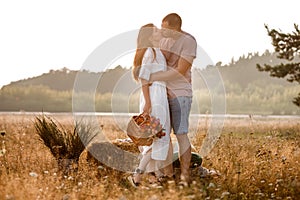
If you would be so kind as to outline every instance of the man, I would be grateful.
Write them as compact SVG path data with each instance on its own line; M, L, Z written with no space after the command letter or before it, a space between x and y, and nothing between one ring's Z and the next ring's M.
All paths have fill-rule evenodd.
M150 82L157 81L166 81L167 85L168 98L170 107L171 125L178 142L181 166L181 173L180 177L181 181L188 183L190 180L190 174L189 169L191 158L191 145L188 136L189 115L191 107L192 99L191 69L193 61L196 57L197 44L195 38L191 35L181 30L182 21L180 16L173 12L162 19L162 33L167 38L161 41L161 48L167 60L168 70L164 72L158 72L151 75ZM170 166L165 168L165 169L170 171L171 162ZM171 151L169 155L174 155Z

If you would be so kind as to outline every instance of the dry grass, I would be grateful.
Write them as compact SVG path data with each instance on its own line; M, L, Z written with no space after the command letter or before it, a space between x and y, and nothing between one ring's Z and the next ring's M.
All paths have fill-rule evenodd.
M203 161L203 166L220 172L222 176L207 178L193 177L193 182L189 188L183 188L172 183L159 187L146 186L138 189L132 188L126 180L128 173L117 171L99 164L95 166L90 163L81 166L78 170L65 175L58 170L57 162L49 150L39 138L35 131L34 124L34 116L10 115L0 115L0 131L6 131L5 136L0 135L0 156L0 199L173 199L266 199L300 199L300 172L299 168L300 156L300 121L290 119L278 120L272 119L267 120L233 119L226 120L222 134L215 147ZM110 117L98 117L100 124L104 125L103 130L107 138L111 140L118 138L127 138L121 129ZM196 134L193 140L194 147L199 150L203 138L207 129L206 120L204 119L197 124L197 128L191 126L191 130ZM66 127L71 127L73 120L71 116L58 115L54 118ZM4 148L6 152L2 153Z
M74 127L67 129L58 122L49 116L43 114L35 117L34 126L38 135L39 135L43 142L45 146L47 146L54 157L57 161L60 168L67 174L69 170L72 170L72 165L77 165L81 154L85 149L85 148L94 137L100 133L98 126L92 124L82 118L81 120L75 120Z

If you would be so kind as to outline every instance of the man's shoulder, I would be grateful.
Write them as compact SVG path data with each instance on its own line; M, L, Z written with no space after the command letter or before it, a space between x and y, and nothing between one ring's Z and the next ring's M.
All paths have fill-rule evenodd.
M195 38L192 34L188 33L189 32L182 31L183 35L185 39L194 41L196 44L197 42Z

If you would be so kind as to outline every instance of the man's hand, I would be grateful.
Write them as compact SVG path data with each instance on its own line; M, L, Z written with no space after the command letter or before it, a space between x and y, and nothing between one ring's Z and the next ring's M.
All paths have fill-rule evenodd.
M192 57L187 58L183 58L181 57L178 62L177 68L176 69L178 72L179 73L184 76L189 69L191 68L193 61L194 58Z
M170 70L162 72L158 72L151 74L149 82L160 81L168 81L173 80L181 76L184 76L186 73L190 68L192 66L193 58L183 59L185 58L180 58L178 62L178 67L174 69L172 67Z

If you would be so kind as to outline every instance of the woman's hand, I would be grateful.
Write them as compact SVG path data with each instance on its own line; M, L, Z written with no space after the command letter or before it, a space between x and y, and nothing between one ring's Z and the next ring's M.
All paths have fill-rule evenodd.
M150 115L151 111L151 103L145 103L143 110L143 113L146 114Z

